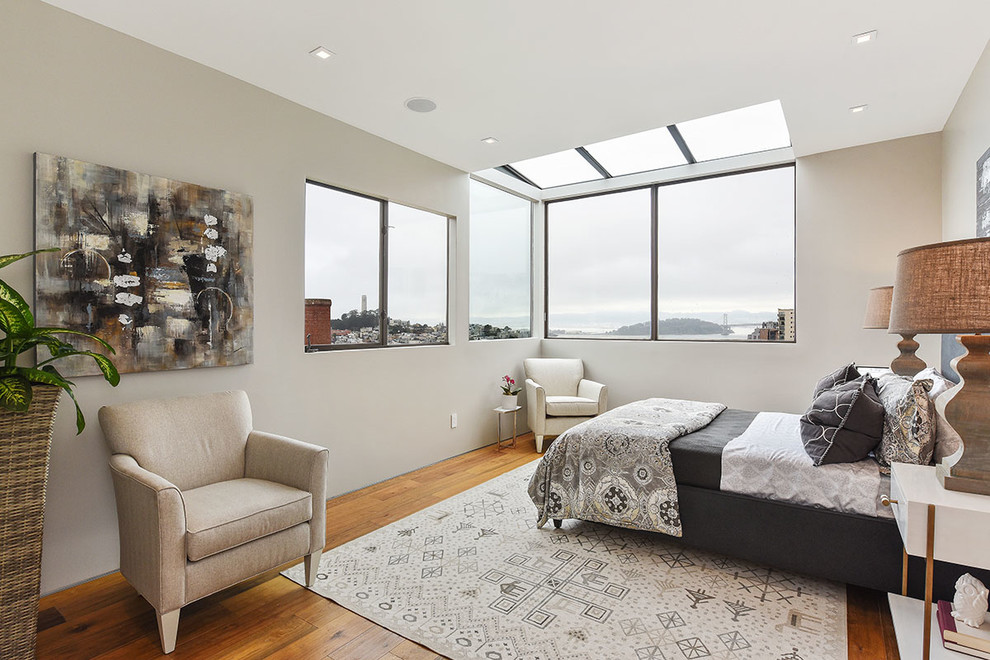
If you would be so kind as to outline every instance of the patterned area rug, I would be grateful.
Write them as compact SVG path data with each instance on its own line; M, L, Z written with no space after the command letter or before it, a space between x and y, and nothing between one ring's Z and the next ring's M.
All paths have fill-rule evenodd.
M531 463L323 554L314 591L399 634L454 659L515 660L685 659L838 660L847 658L845 586L691 549L669 536L578 521L565 521L561 529L535 529L537 512L527 495L527 484L536 467ZM303 585L302 564L283 573Z

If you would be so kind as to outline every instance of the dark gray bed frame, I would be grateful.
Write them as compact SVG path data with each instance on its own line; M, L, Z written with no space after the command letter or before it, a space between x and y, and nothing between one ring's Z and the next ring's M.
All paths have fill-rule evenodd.
M757 498L687 485L678 485L678 493L680 514L685 544L789 571L893 593L901 592L903 546L896 522L891 519L844 513ZM934 575L934 598L952 601L955 579L967 572L990 585L990 572L936 561ZM908 594L916 598L924 598L925 558L910 556ZM555 526L560 527L561 521L554 520Z

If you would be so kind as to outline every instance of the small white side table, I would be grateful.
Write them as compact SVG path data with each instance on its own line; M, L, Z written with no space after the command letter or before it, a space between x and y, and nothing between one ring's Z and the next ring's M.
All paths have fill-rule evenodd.
M907 574L907 555L926 557L925 602L890 595L891 611L901 657L906 658L917 657L917 640L903 641L910 635L916 636L918 623L923 627L921 652L923 660L930 660L933 646L937 648L936 657L942 657L943 648L937 630L932 635L932 587L934 560L990 570L990 497L944 489L936 478L935 467L894 463L892 467L890 500L904 546L902 596L906 596ZM945 650L946 657L966 656Z
M515 443L517 436L517 413L523 407L518 405L510 408L497 407L493 409L496 414L497 422L497 451L501 451L504 447L515 447ZM507 414L511 414L513 423L513 432L511 437L503 441L502 436L502 417Z

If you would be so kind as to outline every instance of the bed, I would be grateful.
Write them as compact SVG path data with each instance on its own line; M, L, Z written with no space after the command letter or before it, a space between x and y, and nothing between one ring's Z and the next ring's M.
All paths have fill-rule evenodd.
M879 476L874 462L872 467L858 466L876 475L861 488L865 494L856 502L845 501L835 510L810 501L799 503L776 500L755 485L753 494L730 492L723 488L723 454L740 449L737 440L752 428L766 429L767 414L719 407L710 420L667 442L643 445L638 451L659 451L665 444L669 452L673 481L654 480L647 488L663 492L664 488L676 488L677 526L667 525L673 519L659 515L661 505L654 505L655 514L637 512L638 518L614 516L589 508L577 512L555 502L556 509L547 504L550 498L539 497L540 483L549 484L551 470L562 473L569 435L561 435L544 456L530 486L530 494L540 511L541 525L548 517L559 527L563 519L575 518L678 535L687 544L787 570L898 594L901 588L902 546L897 526L887 509L875 505L889 488L889 477ZM935 597L951 600L954 582L962 572L969 572L990 584L990 573L936 562ZM909 594L921 598L924 590L924 559L912 557L909 564ZM607 418L598 422L603 447L609 444L607 428L617 422ZM619 414L623 432L615 435L629 436L630 424ZM834 475L845 468L836 464L815 469L831 468ZM788 470L778 470L776 475L763 481L779 480ZM835 493L812 496L810 500L837 497ZM627 499L645 501L644 491ZM652 399L636 405L672 401ZM646 430L641 436L646 439L652 431ZM567 433L581 433L580 426ZM632 428L634 441L638 428Z

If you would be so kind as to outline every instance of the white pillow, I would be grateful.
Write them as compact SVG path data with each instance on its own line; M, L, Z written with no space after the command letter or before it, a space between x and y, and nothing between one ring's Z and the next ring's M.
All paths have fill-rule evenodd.
M926 367L913 377L914 381L929 379L933 381L932 387L928 394L930 399L933 401L940 395L952 387L953 383L947 379L934 367Z

